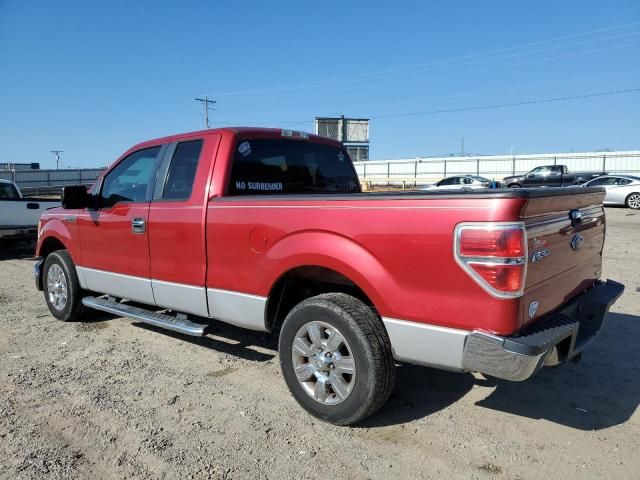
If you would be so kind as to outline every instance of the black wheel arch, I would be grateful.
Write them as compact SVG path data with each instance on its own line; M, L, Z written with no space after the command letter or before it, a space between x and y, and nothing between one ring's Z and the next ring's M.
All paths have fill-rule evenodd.
M277 329L291 310L299 303L308 298L325 293L343 293L353 296L372 308L378 316L378 312L374 304L364 290L348 277L332 269L314 265L306 265L293 268L283 273L273 285L269 293L265 310L265 323L270 331Z
M51 236L42 241L36 254L40 258L35 268L35 278L36 286L41 292L43 289L43 279L44 263L49 255L54 252L60 250L65 250L66 247L62 241L55 237Z

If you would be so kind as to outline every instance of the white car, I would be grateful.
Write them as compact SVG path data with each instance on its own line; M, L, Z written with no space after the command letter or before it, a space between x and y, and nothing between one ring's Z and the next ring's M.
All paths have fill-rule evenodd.
M31 238L35 239L37 235L37 227L40 216L43 211L49 208L55 207L60 205L60 201L54 199L32 198L24 198L18 186L12 181L0 179L0 241L5 241L27 239Z
M619 205L634 209L640 209L640 177L627 175L606 175L590 180L582 185L586 187L604 187L606 191L604 202L605 205Z
M470 190L489 188L493 180L478 176L467 175L465 176L454 176L446 178L432 185L426 185L420 188L422 190L443 189Z

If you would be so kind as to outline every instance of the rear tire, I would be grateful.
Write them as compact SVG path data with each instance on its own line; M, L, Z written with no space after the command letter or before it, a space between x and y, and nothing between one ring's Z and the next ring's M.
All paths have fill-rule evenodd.
M635 210L640 209L640 192L634 192L630 194L626 197L625 204L628 208L635 209Z
M521 188L521 185L516 183L508 185L508 188Z
M52 315L59 320L64 321L74 321L80 318L84 310L82 303L83 290L81 289L73 260L67 250L57 250L47 256L44 264L43 277L42 281L45 299L48 307Z
M279 338L279 352L281 369L289 390L300 405L312 415L324 421L338 425L349 425L359 422L379 409L387 400L393 388L395 377L395 366L390 342L384 326L372 309L356 298L340 293L330 293L308 298L293 308L284 321Z

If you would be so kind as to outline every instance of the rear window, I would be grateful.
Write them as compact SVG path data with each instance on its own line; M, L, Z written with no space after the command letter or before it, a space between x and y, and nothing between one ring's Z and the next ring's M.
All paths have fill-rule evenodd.
M262 195L296 193L302 194L327 193L349 193L360 192L358 178L346 151L339 147L302 141L274 139L240 140L235 148L230 182L228 190L228 195Z

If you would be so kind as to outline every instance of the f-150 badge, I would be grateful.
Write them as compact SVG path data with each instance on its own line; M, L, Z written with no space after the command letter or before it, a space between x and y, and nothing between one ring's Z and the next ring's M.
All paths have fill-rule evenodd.
M534 252L531 257L531 263L534 263L540 261L544 259L550 255L550 251L548 249L545 249Z

